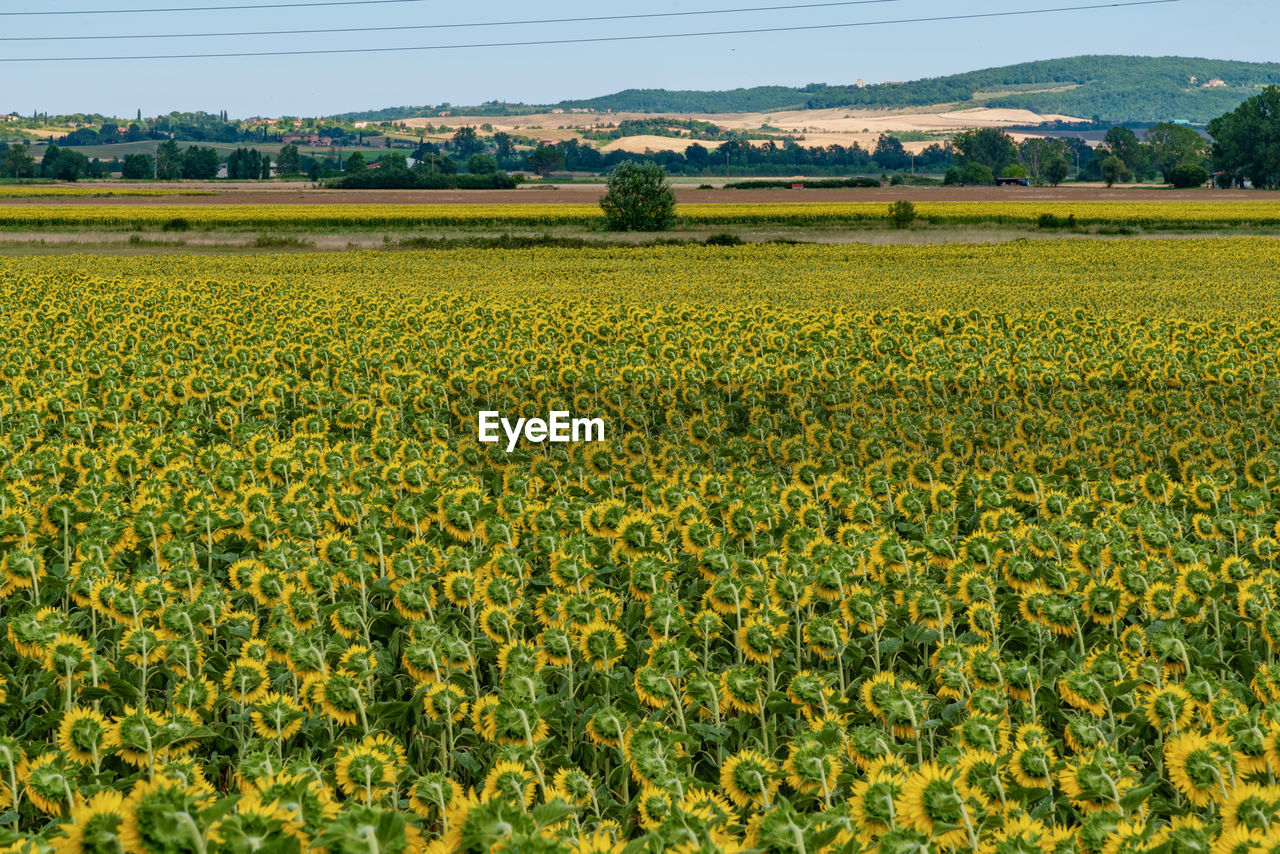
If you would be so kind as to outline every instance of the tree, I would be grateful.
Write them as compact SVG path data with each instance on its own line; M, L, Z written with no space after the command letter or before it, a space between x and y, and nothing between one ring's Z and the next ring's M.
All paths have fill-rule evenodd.
M28 154L29 148L24 145L15 145L6 151L3 160L0 164L0 173L3 177L19 179L36 177L38 169L34 159Z
M1197 163L1186 162L1174 167L1170 176L1170 183L1176 188L1187 188L1200 187L1209 180L1209 173L1205 168Z
M1108 130L1103 140L1104 146L1123 162L1127 176L1131 176L1140 181L1152 171L1153 161L1151 149L1140 142L1134 132L1129 128L1117 125Z
M157 146L155 158L155 177L159 180L179 180L182 176L182 154L176 142L171 139L166 139Z
M467 171L473 174L481 175L486 174L494 174L498 172L499 168L497 163L493 157L485 153L475 153L469 158L467 166Z
M669 228L675 223L675 200L673 191L667 182L665 169L653 162L624 161L614 169L609 178L606 193L599 203L605 214L605 225L610 230L660 231Z
M1069 175L1070 165L1063 154L1059 153L1052 156L1042 164L1042 177L1055 188Z
M73 182L89 173L88 159L83 153L67 149L62 149L55 161L49 176L59 180Z
M995 179L992 169L982 164L970 162L961 166L949 168L944 178L944 184L993 184Z
M362 173L367 167L367 163L364 156L360 151L355 151L348 157L344 166L344 171L348 173Z
M277 156L276 165L277 174L281 175L296 174L300 172L301 166L299 151L297 145L291 143L282 147Z
M710 151L704 146L695 142L686 147L684 152L685 158L689 165L696 171L700 171L706 168L710 160Z
M983 128L962 132L954 138L953 143L959 154L960 164L975 163L985 166L994 174L998 174L1017 159L1017 146L1008 134L997 128Z
M121 178L129 180L148 180L154 177L154 165L151 157L142 153L135 153L126 156L121 167Z
M454 133L451 141L454 149L462 159L468 158L473 154L480 152L483 148L483 144L480 140L474 127L466 126L460 128Z
M1202 164L1208 152L1208 145L1202 136L1191 128L1170 123L1160 123L1149 128L1144 135L1144 139L1151 151L1155 166L1159 169L1165 182L1172 183L1174 169L1183 164L1189 163Z
M1015 163L1007 166L1001 171L1001 177L1006 178L1029 178L1028 170L1020 164Z
M40 177L49 178L54 177L54 172L57 167L57 163L61 155L61 150L55 143L50 142L41 160L40 169Z
M190 180L210 180L216 178L219 170L220 158L215 148L207 147L189 146L182 156L182 178Z
M1244 101L1233 111L1213 119L1206 128L1213 139L1212 153L1216 167L1236 177L1250 181L1255 188L1280 188L1280 87L1268 86L1259 94Z
M893 170L899 170L907 167L910 163L910 155L905 149L901 141L896 137L881 133L873 153L873 159L882 169Z
M1115 154L1111 154L1102 161L1100 165L1100 173L1108 188L1112 187L1117 181L1122 180L1128 176L1128 171L1122 159Z
M540 146L527 156L526 161L529 168L544 178L554 171L563 167L565 161L563 152L556 148L548 146Z

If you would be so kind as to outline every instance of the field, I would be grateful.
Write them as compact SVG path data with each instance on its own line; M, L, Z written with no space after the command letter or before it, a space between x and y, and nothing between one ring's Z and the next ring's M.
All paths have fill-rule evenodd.
M183 229L259 228L264 229L314 228L347 229L482 227L542 228L564 226L596 227L604 220L599 205L558 203L496 204L477 203L465 205L402 204L253 206L249 205L202 205L198 206L89 204L67 205L0 205L0 229L76 228L135 229L161 226L179 220ZM944 225L963 225L980 223L1035 224L1046 214L1081 225L1124 225L1173 228L1216 226L1269 226L1280 222L1280 203L1269 200L1238 200L1228 204L1211 201L931 201L915 203L916 216L923 222ZM677 206L676 217L683 224L837 226L886 221L886 205L878 202L842 202L756 203L747 195L741 203L690 203Z
M1042 115L1022 109L960 108L955 103L905 109L795 109L749 113L689 113L575 112L539 113L517 116L453 116L442 118L411 118L403 120L412 132L402 136L415 138L426 126L481 127L543 140L577 139L606 151L617 149L629 151L682 151L694 140L687 136L661 136L638 134L603 143L583 135L629 120L652 120L664 118L709 122L721 128L746 132L780 141L792 137L805 147L855 144L873 151L881 134L928 133L936 139L903 141L904 148L917 154L930 144L944 142L958 132L972 128L1032 125L1054 121L1082 121L1075 117L1053 114ZM713 140L696 140L712 150L721 144ZM447 139L453 131L431 134L435 140Z
M101 852L762 851L1218 852L1271 850L1280 840L1280 609L1278 242L1188 237L1146 241L1056 240L988 246L752 246L0 258L0 556L0 848ZM479 416L535 417L557 410L604 420L604 443L479 443ZM264 209L234 217L331 217L331 227L428 212ZM166 208L29 208L123 225ZM1269 220L1275 209L1233 209L1241 220ZM580 216L560 208L508 215Z

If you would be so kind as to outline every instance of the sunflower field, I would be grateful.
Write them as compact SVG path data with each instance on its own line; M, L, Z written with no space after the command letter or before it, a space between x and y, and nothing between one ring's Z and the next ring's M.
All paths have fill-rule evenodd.
M772 246L222 256L0 258L0 850L30 852L778 852L1267 852L1280 846L1280 288L1280 246L1258 239L908 247ZM479 411L535 416L557 409L606 420L606 442L504 447L476 441Z
M478 227L530 228L601 225L604 215L597 204L561 203L503 204L350 204L246 205L134 205L88 204L9 206L0 208L0 228L92 228L137 229L155 227L180 219L194 229L233 228L287 229L292 228L343 228L348 229ZM950 201L914 203L918 217L938 225L989 223L1033 225L1046 214L1081 225L1107 225L1175 229L1248 225L1270 227L1280 224L1280 204L1272 201L1236 200L1228 202L1158 201L1007 201ZM805 203L698 203L677 205L677 219L684 225L742 225L835 226L884 222L886 205L880 202ZM120 190L116 195L173 192Z

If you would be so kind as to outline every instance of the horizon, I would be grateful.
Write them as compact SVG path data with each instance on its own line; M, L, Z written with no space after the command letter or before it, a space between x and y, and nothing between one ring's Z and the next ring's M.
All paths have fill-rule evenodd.
M40 82L2 105L22 115L92 113L120 117L202 111L237 118L293 116L320 117L409 105L478 105L494 101L538 106L594 98L631 89L722 91L767 86L846 85L918 80L1047 59L1094 55L1201 57L1222 42L1206 43L1202 11L1194 0L1169 0L1164 4L1066 11L1021 16L857 26L882 21L958 15L1011 15L1056 7L1026 0L986 0L982 6L958 9L943 0L858 0L862 5L797 4L726 14L726 4L698 3L693 11L677 0L658 0L633 14L677 16L636 23L618 21L486 26L480 23L526 21L537 14L523 4L500 0L481 13L425 9L415 0L384 0L308 10L300 19L301 2L282 8L208 8L200 13L159 12L159 0L148 0L139 14L101 14L102 3L64 0L55 11L24 17L34 3L6 12L3 60L11 72ZM1251 21L1232 41L1229 61L1275 62L1269 34L1280 12L1260 0L1225 0L1214 7L1220 18ZM461 45L507 41L611 38L776 27L843 27L839 28L574 44L457 48ZM56 61L60 58L231 52L369 50L402 52L239 57ZM388 27L394 32L168 38L164 35L334 29ZM548 18L588 17L600 13L597 4L571 0L543 13ZM1045 56L1043 41L1052 34L1054 56ZM416 51L420 45L446 45L449 49Z
M438 109L447 103L448 109L455 110L495 103L518 107L539 107L554 108L563 103L605 98L631 91L657 91L728 92L773 86L781 86L798 89L811 85L852 86L857 81L827 80L792 85L767 83L714 89L643 87L634 86L571 98L539 102L490 100L454 104L446 99L433 103L371 104L351 109L317 113L289 113L237 115L228 110L228 121L245 121L261 119L329 119L348 114L402 108ZM1260 61L1221 57L1175 55L1171 54L1074 54L1047 57L1002 65L961 69L940 74L903 80L863 81L866 87L910 83L1035 62L1047 62L1095 57L1120 57L1140 59L1177 59L1212 62L1244 62L1262 65L1280 65L1280 61ZM74 110L38 110L42 114L53 116L80 115L98 115L127 122L135 120L136 112L115 114L90 109ZM173 114L198 113L217 115L222 109L174 109L155 112L143 111L143 119L153 119ZM29 117L30 113L14 110L0 113Z

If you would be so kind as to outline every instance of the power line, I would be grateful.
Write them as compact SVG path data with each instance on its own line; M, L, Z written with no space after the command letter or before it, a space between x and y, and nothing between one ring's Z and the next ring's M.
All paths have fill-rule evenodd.
M427 2L427 0L317 0L313 2L252 4L224 6L203 6L156 8L138 8L95 10L67 10L0 12L0 16L51 16L183 12L200 11L228 11L254 9L303 8L335 6L362 6Z
M68 62L134 60L156 60L354 54L414 52L485 48L496 48L655 40L715 36L843 29L885 25L999 18L1115 8L1134 7L1177 3L1183 0L1128 0L1128 2L1112 2L1078 6L896 19L875 21L678 33L573 38L499 42L390 47L313 49L276 51L244 51L209 53L16 58L0 56L0 62Z
M902 2L902 0L838 0L838 2L822 2L723 9L562 18L438 24L257 31L122 35L89 35L0 37L0 42L148 39L232 37L275 35L320 34L406 31L593 22L713 15L855 6Z

